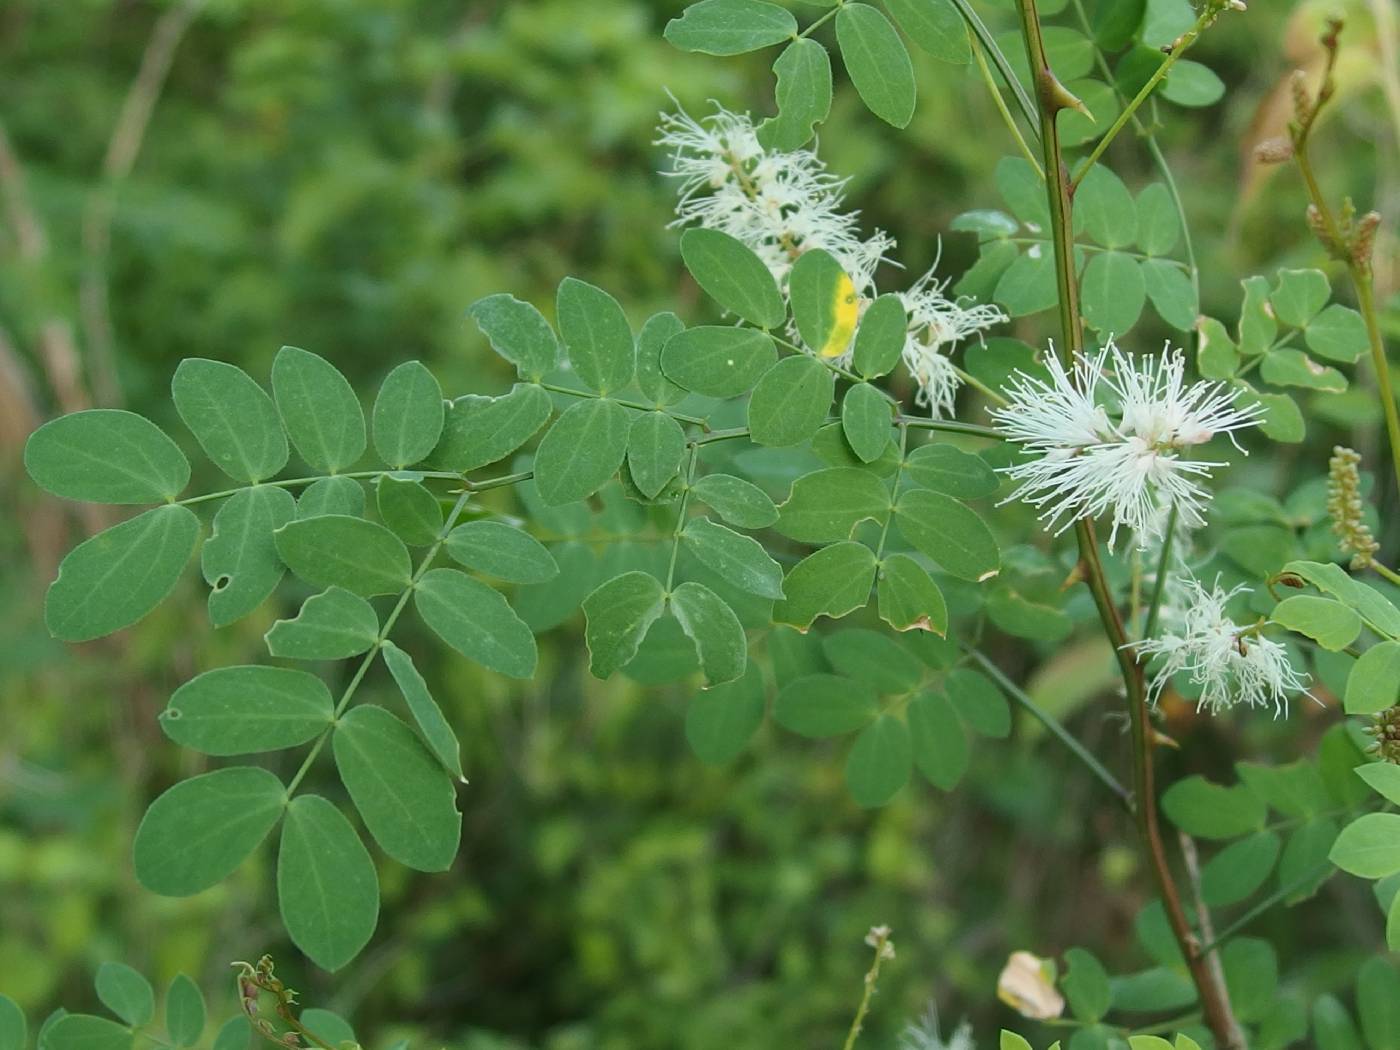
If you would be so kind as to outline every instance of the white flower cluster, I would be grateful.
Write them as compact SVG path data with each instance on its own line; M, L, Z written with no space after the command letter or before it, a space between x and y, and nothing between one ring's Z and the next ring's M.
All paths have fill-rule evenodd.
M1186 599L1172 618L1176 622L1158 638L1133 643L1134 650L1144 658L1162 657L1151 683L1149 697L1155 703L1170 678L1183 672L1200 691L1198 709L1216 713L1237 705L1273 707L1276 715L1286 713L1289 694L1306 690L1308 678L1293 669L1286 647L1250 627L1240 627L1227 615L1226 606L1236 595L1250 592L1244 585L1225 591L1217 585L1208 590L1195 579L1184 580Z
M662 115L657 144L670 150L670 175L678 181L677 225L696 225L730 234L757 253L782 287L795 260L810 248L830 252L851 279L863 306L876 295L874 273L896 245L884 230L862 239L858 222L859 212L842 210L846 180L831 174L816 153L807 149L786 152L764 149L751 117L717 107L713 114L699 121L680 110ZM962 379L947 355L956 343L1008 318L998 307L945 297L946 283L937 280L932 269L900 296L910 317L903 358L918 387L916 402L937 419L950 414Z
M1201 527L1209 494L1200 482L1222 463L1185 458L1184 451L1259 422L1259 407L1236 408L1236 392L1219 383L1185 381L1183 353L1169 350L1161 356L1131 356L1111 344L1096 354L1080 356L1070 373L1053 354L1048 356L1049 381L1019 372L1008 389L1008 404L992 411L999 431L1035 457L1004 470L1021 484L1009 499L1020 499L1042 509L1041 516L1058 534L1082 517L1111 516L1110 548L1122 527L1134 533L1140 547L1161 535L1165 510L1175 507L1179 520L1188 528ZM1117 403L1111 416L1108 403Z

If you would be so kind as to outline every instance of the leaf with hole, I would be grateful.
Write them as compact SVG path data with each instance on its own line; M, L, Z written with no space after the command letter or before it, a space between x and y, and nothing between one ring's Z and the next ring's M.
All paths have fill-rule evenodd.
M785 48L773 65L776 80L775 97L779 114L764 121L757 130L758 141L767 149L789 152L801 149L812 137L816 126L827 119L832 101L832 76L830 59L824 46L812 39L804 37L793 41Z
M163 730L173 741L208 755L227 756L279 750L306 743L331 726L334 703L325 684L315 676L299 670L250 665L219 668L200 674L177 689L159 718Z
M774 623L788 624L805 630L820 615L838 618L867 604L876 569L875 554L864 544L846 541L822 548L807 556L789 571L784 581L785 598L773 607Z
M296 503L287 490L268 486L257 486L240 490L220 507L214 518L212 532L201 549L201 569L204 579L212 588L208 601L210 621L216 627L222 627L250 613L272 593L284 575L285 568L276 548L274 533L295 517Z
M494 351L516 367L521 378L537 382L558 367L560 348L554 332L545 318L534 306L506 293L499 293L477 300L467 311Z

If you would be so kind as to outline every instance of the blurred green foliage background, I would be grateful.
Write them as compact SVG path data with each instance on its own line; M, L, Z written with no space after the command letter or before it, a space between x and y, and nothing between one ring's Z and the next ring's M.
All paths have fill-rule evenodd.
M381 930L364 958L336 979L299 964L273 912L269 849L224 887L178 902L137 889L128 848L144 805L197 759L163 741L154 716L175 686L203 668L254 659L277 607L217 633L196 612L205 592L192 574L175 601L118 638L71 649L47 639L41 597L63 550L102 522L99 512L71 514L40 496L18 469L24 435L50 414L94 404L124 404L180 432L165 391L181 356L231 360L260 377L284 342L324 353L366 391L403 358L423 359L453 394L504 390L509 374L463 317L472 300L505 289L550 311L556 282L571 272L614 291L636 323L663 305L690 312L697 294L679 264L663 160L649 143L668 90L689 109L770 107L770 55L721 62L672 51L659 35L681 0L6 0L0 7L0 649L0 987L39 1017L58 1004L87 1007L95 965L119 957L161 980L182 969L224 994L229 960L272 952L306 1001L344 1011L376 1045L402 1034L470 1049L833 1046L859 999L869 925L890 923L899 957L887 968L868 1031L869 1045L894 1047L899 1028L935 1001L949 1021L967 1014L984 1032L1009 1019L992 994L997 970L1013 948L1052 954L1078 942L1127 967L1136 964L1131 922L1146 893L1124 818L1091 782L1028 732L977 750L972 776L954 797L912 787L886 809L865 813L847 799L836 748L765 733L731 768L708 769L690 754L681 731L687 690L588 678L576 622L548 636L537 681L510 685L437 650L430 672L467 749L464 852L449 876L421 876L387 865ZM1185 192L1203 270L1203 311L1233 318L1242 275L1320 262L1300 220L1304 198L1291 172L1255 169L1249 148L1280 127L1287 72L1310 64L1324 4L1255 0L1247 16L1226 17L1193 54L1225 79L1226 98L1210 110L1172 112L1161 139ZM1012 146L977 78L916 54L922 95L907 135L876 125L842 84L820 147L870 224L892 230L911 273L927 268L953 214L995 204L988 175ZM1331 190L1397 208L1394 125L1376 84L1373 15L1381 3L1349 5L1356 20L1325 172ZM1318 721L1305 709L1291 723L1188 724L1195 772L1227 768L1232 750L1287 759ZM1367 902L1336 888L1270 928L1285 959L1298 960L1321 928L1366 946L1376 938ZM1258 468L1261 485L1321 472L1326 430ZM1111 755L1121 726L1099 707L1072 715L1075 732ZM1073 704L1097 686L1073 649L1054 655ZM1321 953L1296 977L1320 989L1346 980L1345 958ZM976 256L971 235L943 235L943 270L956 275ZM1109 155L1130 185L1150 167L1128 134ZM1378 249L1382 292L1396 289L1394 239ZM983 5L991 22L1010 28L1005 1ZM1016 334L1043 338L1033 318Z

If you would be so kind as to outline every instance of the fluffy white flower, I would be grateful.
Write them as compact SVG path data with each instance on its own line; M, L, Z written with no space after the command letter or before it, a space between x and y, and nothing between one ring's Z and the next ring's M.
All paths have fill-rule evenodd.
M918 1022L910 1022L901 1033L898 1050L976 1050L971 1024L962 1021L946 1039L942 1036L936 1006L931 1004Z
M929 409L932 419L947 418L953 414L956 395L963 381L948 355L955 344L974 334L979 336L986 327L1008 320L1001 309L991 304L974 305L964 298L949 300L944 294L948 282L935 279L936 262L908 291L898 294L909 316L909 326L902 355L905 364L917 385L916 404Z
M1131 644L1138 654L1146 658L1162 657L1150 683L1149 698L1155 703L1171 677L1184 672L1200 691L1198 709L1216 713L1238 705L1273 707L1276 716L1286 712L1289 694L1305 692L1309 676L1293 669L1285 646L1262 635L1254 628L1239 627L1225 612L1230 599L1250 589L1240 585L1227 592L1217 585L1208 590L1193 578L1183 581L1187 599L1173 618L1178 621L1157 638Z
M1182 452L1223 434L1259 424L1259 406L1235 407L1237 392L1220 383L1184 381L1184 354L1169 349L1162 356L1132 356L1111 345L1096 354L1081 356L1070 373L1051 354L1047 360L1050 382L1019 372L1008 390L1009 404L993 411L999 431L1036 457L1004 469L1023 484L1011 495L1043 510L1041 516L1058 534L1080 518L1111 514L1111 547L1121 526L1135 533L1140 547L1161 534L1164 508L1175 506L1180 520L1189 529L1204 525L1204 507L1211 496L1201 483L1220 463L1186 458Z
M782 285L795 259L809 248L823 248L839 262L863 297L873 293L875 269L896 243L879 229L869 238L860 237L857 211L842 211L846 180L831 174L814 152L806 149L786 152L764 149L749 115L732 113L718 106L713 114L697 121L682 110L662 115L657 143L671 152L670 176L679 182L676 225L697 225L732 235L758 254Z

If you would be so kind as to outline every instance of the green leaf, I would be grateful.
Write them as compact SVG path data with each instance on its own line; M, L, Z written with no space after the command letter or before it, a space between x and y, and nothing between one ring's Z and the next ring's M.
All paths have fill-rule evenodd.
M737 679L699 692L691 701L687 709L685 727L686 737L693 751L702 762L715 765L728 763L735 758L762 723L766 705L766 700L762 673L757 662L749 660L743 675Z
M158 720L170 739L207 755L226 756L270 751L293 747L309 741L331 725L334 705L326 685L316 676L297 670L251 665L218 668L199 675L176 690Z
M1378 761L1356 767L1355 771L1366 783L1390 802L1400 806L1400 766L1386 761ZM1394 688L1394 679L1392 679L1392 688Z
M1310 898L1335 871L1328 856L1339 832L1333 821L1326 818L1315 818L1300 826L1289 838L1278 866L1278 882L1280 887L1290 890L1284 901L1290 905Z
M316 587L340 587L364 597L400 592L408 586L411 576L410 556L402 541L382 525L346 515L323 515L287 523L275 533L276 545L281 558L295 575Z
M773 715L778 724L791 731L807 737L818 738L840 735L859 729L872 722L879 712L875 694L865 682L825 673L805 675L783 686L775 698Z
M1308 760L1299 760L1287 765L1266 765L1249 762L1236 762L1235 769L1242 782L1256 795L1284 816L1295 817L1314 815L1331 808L1332 804L1316 765Z
M558 341L547 320L532 304L519 300L505 292L479 299L468 309L467 314L487 338L493 350L516 367L521 378L537 383L558 367L560 350Z
M211 887L230 875L259 844L282 816L288 798L282 782L268 770L252 767L227 767L179 782L163 793L150 805L137 830L133 848L136 877L146 889L165 896L188 897Z
M320 1008L309 1008L301 1011L300 1018L309 1029L336 1047L346 1042L357 1043L353 1028L347 1020L332 1011ZM400 1044L395 1043L394 1050L405 1050Z
M1023 1037L1016 1033L1003 1029L999 1036L999 1050L1033 1050L1030 1043Z
M776 77L775 99L778 109L777 115L764 121L757 130L758 140L767 149L788 152L800 149L811 139L816 125L826 120L832 102L832 77L830 60L825 47L810 38L799 38L788 45L772 66Z
M877 586L879 616L898 631L917 629L930 631L941 636L946 636L948 624L948 610L941 591L925 569L907 555L895 554L886 557L881 564Z
M659 580L648 572L632 571L612 578L593 591L583 602L586 619L586 641L590 654L590 671L595 677L606 678L630 662L651 626L665 609L665 592Z
M834 375L818 359L805 355L795 355L777 362L758 382L749 401L748 418L751 439L758 444L773 446L791 446L809 441L825 421L834 394Z
M661 351L661 368L667 378L684 389L715 398L732 398L747 392L777 360L777 350L771 338L761 331L730 326L700 326L677 333L666 342Z
M680 536L686 546L702 563L739 589L765 598L779 599L783 598L782 569L767 553L762 544L752 538L735 532L706 518L700 517L689 520Z
M728 474L709 474L698 479L691 487L692 496L709 506L730 524L749 529L765 528L776 523L779 516L777 508L763 491L749 482Z
M134 1034L130 1029L105 1018L80 1014L66 1014L42 1034L42 1046L50 1050L131 1050L134 1042Z
M308 465L315 469L335 473L355 463L366 450L365 421L359 401L348 381L334 366L318 355L293 347L283 347L274 360L271 375L276 404L292 443Z
M406 544L414 546L428 546L436 542L443 528L443 515L441 503L424 485L413 479L382 475L376 483L376 501L380 516L386 526Z
M1240 785L1226 787L1212 783L1197 774L1175 782L1164 792L1161 802L1163 811L1169 819L1187 834L1210 839L1234 838L1258 829L1263 825L1268 811L1263 803L1246 788Z
M680 50L703 53L718 56L730 56L760 49L794 37L797 33L797 23L791 14L775 4L753 0L701 0L686 7L681 17L667 22L664 33L665 39Z
M636 352L632 333L622 308L609 293L588 283L569 277L559 285L557 297L558 324L573 370L588 388L600 394L617 392L628 385L634 376Z
M847 71L863 102L879 118L898 128L905 128L912 118L916 99L916 87L912 63L903 43L894 27L876 8L863 3L850 2L841 6L836 19L837 39Z
M537 650L534 636L502 596L492 588L454 569L434 569L425 574L414 587L414 605L425 623L446 643L463 655L498 673L521 679L533 677L537 662Z
M890 493L877 476L867 470L837 467L814 472L800 477L794 484L788 499L781 507L777 530L792 539L815 543L847 539L858 522L867 518L882 519L890 509Z
M628 438L627 459L632 480L640 491L649 498L654 498L679 471L686 448L685 436L679 424L670 416L663 412L639 413L632 422Z
M1081 295L1085 322L1102 333L1122 336L1136 323L1146 302L1146 286L1144 274L1134 258L1122 252L1111 251L1094 254L1085 268L1081 280Z
M410 655L387 639L381 649L385 663L394 679L427 746L448 772L461 781L465 781L460 755L460 743L414 664Z
M879 693L892 694L909 692L921 681L925 667L912 653L883 632L863 629L845 629L823 637L823 651L832 667L841 674L867 683Z
M1294 399L1285 394L1261 394L1253 393L1251 397L1263 407L1264 413L1260 427L1264 435L1275 441L1291 443L1301 442L1305 436L1306 425L1300 409ZM1241 401L1247 403L1248 399L1242 397Z
M98 969L95 978L95 987L99 1000L130 1027L141 1027L151 1022L155 1015L154 992L148 980L136 970L122 962L104 962Z
M248 614L269 596L283 577L284 568L274 541L274 532L292 520L296 513L296 502L286 490L267 486L257 486L240 490L220 507L214 518L212 532L201 549L201 569L203 577L212 589L208 599L209 616L214 627L222 627Z
M1135 205L1137 229L1137 243L1142 252L1150 256L1165 256L1175 247L1181 236L1181 221L1168 187L1161 183L1151 183L1138 194Z
M1363 878L1382 878L1400 871L1400 813L1368 813L1358 818L1343 828L1329 854L1333 863L1342 870Z
M710 589L696 582L684 582L673 589L669 599L672 613L694 645L706 678L712 685L736 680L744 673L747 663L747 644L743 627L732 608Z
M1181 106L1192 107L1205 107L1214 104L1224 95L1225 85L1218 75L1204 65L1190 60L1182 59L1173 66L1159 90L1162 97Z
M1082 948L1070 948L1063 954L1068 968L1060 983L1073 1015L1078 1020L1096 1023L1105 1016L1111 1006L1111 994L1108 976L1101 963L1093 954Z
M329 514L337 514L353 516L363 516L366 506L364 488L358 480L344 476L333 476L319 479L306 488L297 501L297 518L302 519Z
M932 559L953 575L963 579L980 582L995 576L1000 571L1000 554L995 538L979 516L961 503L943 494L923 489L912 489L902 494L895 509L896 519L902 534L918 550Z
M1280 853L1280 840L1276 834L1266 829L1232 843L1213 857L1203 868L1201 874L1201 890L1204 901L1211 907L1223 907L1243 901L1261 886L1273 870Z
M433 467L463 473L501 460L527 442L550 418L553 408L549 395L541 387L518 383L509 394L496 397L469 395L457 398L446 406L442 436L428 462Z
M823 548L806 557L790 570L784 582L785 599L774 606L773 621L805 629L820 615L838 618L868 602L876 568L876 558L868 546L847 540Z
M1277 283L1269 299L1277 318L1286 325L1296 328L1303 328L1318 314L1327 303L1331 293L1330 284L1325 273L1316 269L1280 269L1277 275Z
M905 476L915 485L961 499L979 498L994 493L1001 484L995 471L980 457L963 451L951 445L935 443L922 446L908 454L904 469Z
M1251 356L1263 353L1272 345L1277 335L1278 325L1268 301L1270 290L1268 281L1260 276L1252 276L1241 281L1244 292L1239 325L1239 349L1242 354Z
M948 672L944 678L943 689L957 712L975 733L992 738L1005 738L1010 734L1011 722L1009 705L1001 691L986 675L971 669L957 668Z
M1345 362L1354 362L1369 350L1370 344L1365 322L1361 315L1353 309L1339 304L1331 304L1310 320L1304 332L1304 338L1308 348L1318 355L1331 360Z
M996 283L991 297L1003 306L1012 317L1024 316L1048 309L1057 303L1057 294L1053 259L1043 245L1038 255L1028 252L1018 255L1004 271Z
M951 0L887 0L886 5L899 27L918 47L939 60L954 64L965 64L971 61L972 55L962 17Z
M1100 244L1110 248L1123 248L1132 246L1137 238L1137 207L1132 196L1120 178L1105 166L1097 164L1082 176L1080 184L1075 193L1073 215L1076 234L1083 232Z
M1225 379L1233 376L1240 363L1239 353L1223 324L1216 319L1202 316L1197 322L1196 329L1199 335L1197 354L1197 365L1202 377L1210 379Z
M1363 1045L1355 1025L1345 1007L1331 994L1323 994L1314 1001L1312 1012L1313 1033L1319 1050L1363 1050Z
M1259 1021L1273 1009L1278 977L1278 967L1276 955L1268 942L1256 938L1240 937L1226 943L1221 953L1227 991L1232 1008L1241 1021L1250 1022Z
M45 622L51 634L65 641L86 641L112 633L139 621L171 593L192 553L200 532L198 518L187 508L169 504L143 513L136 517L109 528L74 548L61 562L58 575L48 589L45 604Z
M220 1027L213 1043L212 1050L251 1050L253 1043L253 1030L247 1017L242 1015L231 1018Z
M265 640L270 654L277 657L301 660L340 660L364 653L374 644L379 632L379 621L374 609L367 601L339 587L332 587L306 600L295 618L278 620L266 633Z
M863 462L871 462L878 459L890 442L890 431L892 415L890 402L870 383L855 383L847 390L842 402L841 417L843 431L852 449Z
M379 888L374 863L350 822L332 803L317 795L300 795L290 802L285 816L278 858L277 881L279 908L287 933L298 949L324 970L337 971L357 955L372 937L379 913Z
M1361 618L1355 611L1340 602L1331 599L1309 595L1296 595L1284 599L1274 608L1271 618L1273 622L1307 636L1329 651L1338 651L1350 645L1359 634L1362 626Z
M667 378L661 367L662 350L668 340L686 329L683 323L674 313L665 312L654 315L645 322L638 336L636 373L637 385L646 398L650 399L658 408L677 403L686 396L687 391Z
M379 706L363 705L352 708L340 721L332 737L334 759L344 785L374 839L387 854L413 870L429 872L447 870L456 855L461 831L461 815L457 812L454 784L406 723Z
M458 525L448 536L445 543L446 552L459 564L494 577L516 583L544 583L558 576L559 567L548 550L533 537L519 529L502 522L482 520Z
M1139 262L1147 295L1156 311L1169 324L1181 332L1189 332L1196 326L1199 316L1199 304L1195 288L1186 272L1175 262L1163 259L1148 259ZM1224 375L1233 374L1235 360Z
M123 410L96 409L64 415L39 427L27 439L24 454L25 467L33 481L48 492L66 499L107 504L142 504L174 500L188 483L190 471L187 459L171 439L146 418Z
M908 331L908 317L903 302L897 294L889 293L878 297L869 304L861 317L854 341L853 364L859 374L868 378L876 378L892 371L900 361Z
M845 771L846 783L855 802L863 807L872 808L886 804L908 781L913 764L910 734L904 721L889 715L881 715L859 732L848 756Z
M780 327L786 316L786 310L777 284L767 267L752 250L739 240L721 231L702 228L692 228L685 231L680 240L680 251L685 265L702 289L727 311L758 327L768 329ZM822 50L814 41L805 40L798 43L812 44Z
M27 1050L27 1024L24 1014L15 1002L4 995L0 995L0 1050Z
M546 433L540 444L534 462L536 487L546 505L557 506L581 500L592 494L616 474L626 455L631 422L628 411L615 401L603 399L586 399L566 410Z
M1400 641L1383 641L1363 652L1347 677L1347 697L1344 704L1347 714L1377 714L1400 702Z
M947 698L936 692L924 692L912 699L906 710L916 768L933 785L946 791L955 787L965 773L968 762L968 743L961 723Z
M198 1042L206 1024L206 1009L203 996L198 986L191 978L182 973L174 978L168 987L165 1000L165 1025L172 1043L178 1047L190 1047Z
M1331 595L1358 612L1370 627L1384 637L1393 639L1400 638L1400 609L1371 587L1351 577L1337 564L1302 561L1292 561L1283 566L1283 571L1299 577L1319 590Z
M1105 51L1113 52L1123 49L1137 33L1142 23L1146 6L1145 0L1095 0L1090 9L1090 22L1096 43Z
M1295 348L1283 348L1268 351L1263 358L1260 374L1262 379L1271 384L1281 386L1295 386L1337 393L1345 391L1347 387L1347 380L1337 369L1317 364L1306 354Z
M1371 1050L1397 1050L1400 1046L1400 977L1391 963L1383 957L1374 956L1361 964L1357 979L1357 1007L1363 1033Z
M443 431L445 410L442 392L437 380L427 368L417 361L407 361L394 368L384 379L373 406L372 417L374 446L379 456L391 467L400 468L425 460L437 445Z
M858 297L851 280L834 257L822 249L814 248L803 253L794 264L789 276L789 291L794 321L804 343L825 358L836 357L845 352L856 332L858 316Z
M211 461L234 480L253 483L275 476L285 465L290 452L276 406L262 387L241 369L228 363L193 357L180 362L172 379L172 398L181 417Z

